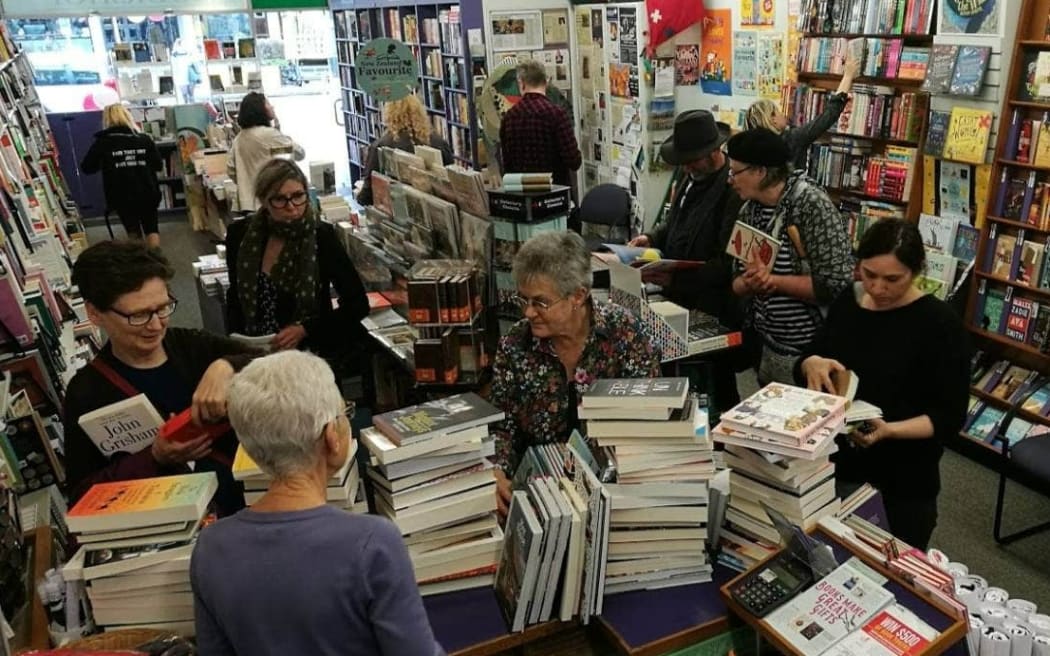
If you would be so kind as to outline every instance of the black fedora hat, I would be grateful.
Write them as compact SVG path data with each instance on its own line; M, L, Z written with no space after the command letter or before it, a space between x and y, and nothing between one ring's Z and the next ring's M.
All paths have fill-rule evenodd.
M701 158L720 146L730 137L730 129L727 124L715 121L714 115L706 110L689 110L675 117L672 135L663 142L660 148L661 159L672 165L681 165Z

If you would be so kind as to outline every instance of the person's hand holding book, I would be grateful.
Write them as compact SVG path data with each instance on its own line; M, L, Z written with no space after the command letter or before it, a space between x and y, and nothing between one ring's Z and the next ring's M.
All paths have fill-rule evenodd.
M891 437L891 425L879 417L866 421L861 425L862 429L852 431L849 436L853 443L863 448L867 448L882 440Z
M845 366L836 360L815 355L807 358L801 363L801 370L806 379L806 385L808 389L828 392L833 394L837 393L832 377L832 372L846 370Z
M219 359L212 363L204 373L193 394L191 407L193 420L196 425L201 426L207 423L214 423L226 417L226 399L227 387L235 372L232 365L224 359Z
M203 432L199 437L183 442L159 438L154 440L150 448L154 460L161 465L173 465L182 464L204 458L210 453L213 439L211 435Z
M501 518L505 519L507 515L512 496L511 483L502 469L497 466L493 470L497 485L496 486L497 508Z

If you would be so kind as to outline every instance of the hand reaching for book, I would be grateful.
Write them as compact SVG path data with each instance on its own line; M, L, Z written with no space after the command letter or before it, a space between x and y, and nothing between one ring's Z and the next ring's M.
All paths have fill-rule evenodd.
M159 438L155 439L151 447L152 456L157 463L163 465L172 465L181 464L200 459L208 455L211 451L212 437L205 433L196 438L183 442Z
M232 365L225 360L219 359L212 363L204 373L193 394L191 407L193 420L198 426L218 421L226 417L226 393L229 382L235 372Z
M644 234L641 234L630 240L627 245L633 247L638 247L645 248L650 247L651 244L649 236Z
M824 391L835 394L836 389L831 377L832 371L846 371L846 367L836 360L819 356L810 356L803 361L801 367L802 372L806 379L807 388L813 390Z
M501 468L497 467L493 470L496 483L497 508L501 517L505 519L508 512L512 494L511 486L511 482Z
M880 418L875 418L865 422L872 430L865 431L856 430L850 433L850 437L854 444L863 448L867 448L884 439L890 437L891 427L887 422Z

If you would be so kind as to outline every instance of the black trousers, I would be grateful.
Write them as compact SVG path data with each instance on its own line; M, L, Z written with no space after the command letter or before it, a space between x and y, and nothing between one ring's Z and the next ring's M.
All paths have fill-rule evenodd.
M159 232L158 225L158 210L155 204L153 206L116 208L115 210L129 238L143 239L146 235Z

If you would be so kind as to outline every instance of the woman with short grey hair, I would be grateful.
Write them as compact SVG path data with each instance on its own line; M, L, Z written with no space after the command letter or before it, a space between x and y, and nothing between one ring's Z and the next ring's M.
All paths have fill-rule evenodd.
M497 489L501 513L507 510L512 475L528 445L566 441L578 424L577 400L595 379L656 377L660 372L660 352L643 331L637 318L621 306L595 302L591 297L591 257L578 233L548 232L531 237L520 249L513 262L513 277L517 290L515 299L525 315L501 341L494 362L491 401L505 412L507 418L496 427Z
M353 456L349 421L333 373L324 360L304 352L286 351L252 361L228 386L228 416L246 451L272 481L266 493L252 507L202 530L190 562L197 638L201 654L342 654L351 645L355 654L416 654L428 656L444 654L432 635L406 548L397 528L385 518L352 514L326 504L326 481Z

